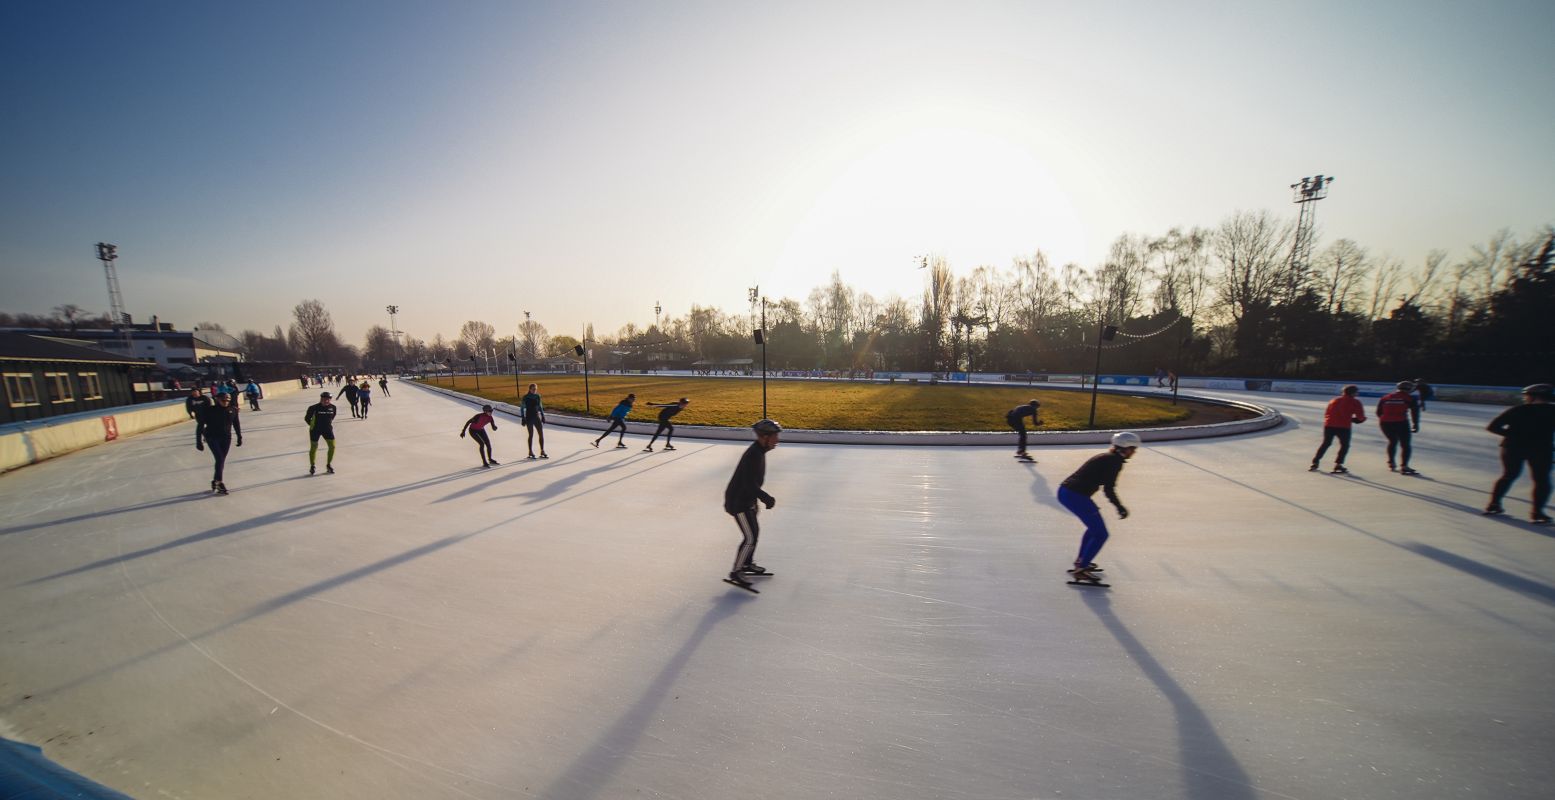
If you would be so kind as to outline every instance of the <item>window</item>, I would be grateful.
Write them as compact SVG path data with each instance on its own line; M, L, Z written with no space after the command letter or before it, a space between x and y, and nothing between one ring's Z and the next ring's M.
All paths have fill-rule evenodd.
M33 375L29 373L4 373L3 375L7 399L10 407L39 406Z
M102 395L99 379L97 373L80 373L79 378L80 390L81 398L85 400L101 399Z
M70 374L61 372L44 373L45 385L49 387L52 403L74 402L74 394L70 379Z

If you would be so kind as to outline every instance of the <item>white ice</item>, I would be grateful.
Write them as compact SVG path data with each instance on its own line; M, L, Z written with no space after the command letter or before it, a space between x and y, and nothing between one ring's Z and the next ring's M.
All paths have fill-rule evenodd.
M548 461L523 461L523 426L504 418L493 437L501 467L482 471L473 443L456 436L471 407L409 386L395 386L364 422L340 414L338 475L306 477L305 392L244 415L246 439L227 464L228 498L209 496L210 456L194 450L192 423L95 448L0 476L0 735L37 744L61 764L138 798L1365 798L1550 797L1555 758L1555 532L1528 524L1528 477L1515 486L1504 519L1479 516L1498 468L1495 438L1482 429L1498 408L1432 403L1416 441L1417 478L1388 473L1375 423L1358 427L1349 478L1305 471L1320 434L1323 398L1256 394L1292 418L1279 430L1240 438L1149 445L1125 468L1118 489L1134 515L1122 522L1103 504L1113 536L1100 558L1113 589L1066 586L1081 527L1053 498L1058 483L1099 446L1039 448L1035 466L1015 462L1006 448L781 446L770 453L759 562L775 572L754 596L723 583L739 538L720 495L744 445L679 439L675 452L588 448L592 432L547 429Z

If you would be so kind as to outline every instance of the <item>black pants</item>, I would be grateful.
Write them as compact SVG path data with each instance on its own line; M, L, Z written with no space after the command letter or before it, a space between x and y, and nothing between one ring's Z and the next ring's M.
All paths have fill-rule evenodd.
M366 418L368 414L368 410L370 405L370 401L365 399L359 400L360 414L361 418Z
M1534 483L1532 502L1534 514L1542 514L1551 493L1551 482L1552 452L1547 449L1536 452L1530 452L1520 448L1503 446L1501 450L1502 474L1493 487L1492 505L1499 505L1515 480L1520 476L1524 462L1528 464L1530 475Z
M215 460L213 476L212 480L219 482L223 481L224 464L232 444L232 438L206 438L205 444Z
M538 432L541 452L543 453L545 449L543 430L543 423L537 422L531 422L526 419L525 424L527 431L527 437L529 453L530 457L534 455L534 441L536 433Z
M486 463L493 458L492 451L492 446L489 437L483 429L478 429L472 428L470 431L471 438L477 443L483 463Z
M660 421L658 427L649 443L649 447L655 442L660 434L667 431L666 438L666 445L669 445L673 436L674 427L673 424L667 421Z
M1324 427L1322 444L1313 457L1312 462L1315 465L1321 460L1333 441L1337 439L1339 443L1339 448L1336 455L1335 462L1336 467L1342 465L1350 447L1352 430L1348 427Z
M359 417L359 407L358 400L351 396L348 401L353 417Z
M1017 453L1025 453L1027 449L1027 430L1022 419L1008 420L1009 424L1018 434L1019 440L1018 442Z
M1395 464L1395 451L1401 450L1402 461L1398 465L1408 469L1411 456L1411 431L1409 422L1379 422L1380 428L1388 440L1387 451L1388 461L1391 466Z
M390 396L388 388L386 382L380 382L380 388L383 392L385 397Z
M731 572L737 573L743 568L752 564L759 537L758 507L753 505L749 509L733 514L742 535L742 541L738 548Z
M612 418L609 427L595 441L600 441L607 437L612 432L619 429L618 443L624 442L624 435L627 427L623 419Z
M250 394L247 396L251 410L256 411L260 410L259 402L260 396L257 394Z

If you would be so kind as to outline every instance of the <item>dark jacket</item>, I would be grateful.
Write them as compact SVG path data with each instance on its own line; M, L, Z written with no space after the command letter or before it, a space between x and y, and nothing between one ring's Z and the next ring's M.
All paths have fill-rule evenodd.
M197 421L196 442L230 439L234 431L240 441L242 436L238 409L230 403L225 407L218 405L208 405L201 409Z
M1503 437L1501 446L1513 451L1532 454L1551 452L1555 438L1555 405L1547 403L1530 403L1509 408L1496 417L1487 427L1489 431Z
M762 489L765 473L765 461L766 449L758 442L753 442L743 454L725 490L724 508L727 513L738 514L755 506L758 501L770 502L774 499Z
M1116 505L1121 505L1115 491L1115 485L1125 461L1122 455L1114 451L1110 451L1091 458L1060 484L1072 491L1091 497L1098 489L1102 490L1109 501Z

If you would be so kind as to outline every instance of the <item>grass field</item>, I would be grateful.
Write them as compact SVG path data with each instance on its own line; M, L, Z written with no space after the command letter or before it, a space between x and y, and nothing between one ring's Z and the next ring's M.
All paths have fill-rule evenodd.
M911 384L878 384L768 379L768 414L788 428L844 430L950 431L1006 431L1005 413L1032 398L1041 401L1042 430L1086 430L1091 402L1090 393L1038 388ZM674 420L678 424L744 427L761 417L761 380L730 378L629 375L591 375L589 379L590 413L603 418L628 391L637 393L637 404L629 420L652 421L658 410L646 407L648 402L672 402L684 396L692 401ZM1107 429L1219 422L1248 416L1231 408L1180 400L1176 407L1167 399L1102 394L1097 401L1096 428ZM584 414L584 379L580 376L520 375L521 387L537 382L547 411ZM459 376L453 383L457 390L501 402L518 403L512 376L481 376L479 391L474 376ZM451 381L446 377L429 383L447 387Z

